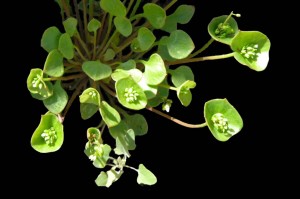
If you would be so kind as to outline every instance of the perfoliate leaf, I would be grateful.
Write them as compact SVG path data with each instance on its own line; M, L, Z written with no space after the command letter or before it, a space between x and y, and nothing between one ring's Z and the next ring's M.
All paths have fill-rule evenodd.
M107 126L110 128L111 127L113 127L119 124L121 120L121 118L117 110L116 110L105 101L102 101L101 104L100 109L100 113Z
M185 58L193 51L195 47L193 42L189 35L185 32L181 30L176 30L171 33L168 39L167 47L169 52L170 56L176 59L181 59Z
M207 101L204 106L204 116L209 129L215 138L220 141L226 141L236 134L242 129L243 125L243 121L237 110L229 103L227 99L212 99L214 100Z
M67 104L68 100L68 95L66 91L63 88L60 81L56 81L53 88L53 95L43 101L45 107L51 112L55 114L58 114L62 112Z
M62 34L57 27L53 26L48 28L44 31L44 32L41 39L41 47L47 51L48 53L53 50L58 48L58 45L60 37Z
M97 106L100 106L100 102L101 98L99 93L96 89L91 87L92 88L89 88L85 89L79 97L80 103L86 103L93 104Z
M59 77L63 75L64 73L63 57L61 53L56 49L53 49L48 55L46 59L46 61L44 65L44 71L47 75L55 77Z
M57 116L51 113L45 113L47 114L41 116L41 120L40 123L34 132L31 138L31 146L37 151L41 153L47 153L54 152L60 149L63 143L64 137L63 129L63 125L62 124Z
M99 61L85 61L82 66L82 70L92 79L95 81L101 80L106 78L110 76L112 72L111 67L108 65L104 64Z
M59 40L58 49L61 53L66 59L72 59L74 56L74 46L71 39L70 35L67 33L65 33L61 35Z
M159 29L163 27L165 23L166 17L166 13L164 9L158 5L153 3L146 3L143 7L144 15L150 23L154 28Z
M157 181L157 179L155 175L142 164L140 164L138 169L138 173L137 182L138 184L149 185L154 185Z
M78 25L77 19L73 17L70 17L64 21L63 24L65 30L70 36L71 38L77 31L77 23Z

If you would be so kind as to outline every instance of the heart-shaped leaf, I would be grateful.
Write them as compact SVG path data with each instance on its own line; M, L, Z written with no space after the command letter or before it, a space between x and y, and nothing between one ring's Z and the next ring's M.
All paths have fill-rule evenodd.
M48 55L45 62L44 67L44 72L50 76L57 77L59 77L63 75L64 73L63 56L57 49L53 49Z
M148 61L142 61L142 62L145 66L145 70L144 74L147 84L152 85L157 85L161 83L165 78L167 74L163 59L161 58L159 54L155 53L151 55Z
M37 151L41 153L47 153L54 152L60 149L63 143L64 137L63 129L63 125L62 124L57 116L51 113L45 113L47 114L41 116L41 120L40 123L34 132L31 138L31 146Z
M67 34L68 33L70 36L71 38L77 31L77 26L78 22L76 18L72 17L70 17L66 19L63 23L64 28Z
M45 107L51 112L55 114L58 114L62 112L67 104L68 100L68 95L66 91L63 88L60 81L56 81L56 82L53 87L53 95L43 101Z
M41 39L41 47L45 49L48 53L52 51L53 50L58 48L59 40L62 34L57 27L53 26L48 28L44 31L44 32Z
M98 20L94 18L92 18L88 24L88 31L91 32L96 32L101 26L101 22Z
M100 7L105 11L109 13L114 16L125 17L126 15L126 8L123 3L119 0L101 0L100 3Z
M153 3L146 3L143 7L144 15L150 23L154 28L159 29L163 27L165 23L166 17L166 13L164 9L158 5Z
M192 18L195 12L195 7L191 5L181 5L179 6L178 6L174 13L171 15L174 16L176 19L177 23L182 24L187 24Z
M101 80L106 78L110 76L112 72L111 67L108 65L104 64L99 61L85 61L82 66L82 70L92 79L95 81Z
M190 67L184 65L179 67L174 70L169 70L172 76L171 75L171 80L175 87L180 87L185 81L189 80L194 81L194 76L193 72Z
M118 16L114 18L114 24L116 28L123 36L128 37L132 32L132 25L129 19L125 17L119 16Z
M155 175L142 164L140 164L138 169L138 173L137 182L138 184L149 185L154 185L157 181L157 179Z
M86 120L90 118L97 112L98 112L99 108L99 106L94 104L86 103L80 103L80 110L81 118L84 120Z
M189 35L185 32L181 30L176 30L171 33L168 39L167 44L168 51L171 57L175 58L176 59L181 59L185 58L193 51L195 47L193 42Z
M58 49L61 53L66 59L72 59L74 56L74 46L71 39L70 35L67 33L65 33L61 35L59 40Z
M119 124L121 120L121 118L117 110L116 110L105 101L102 101L101 104L100 109L100 113L107 126L110 128L111 127L113 127Z
M177 88L177 96L183 106L187 107L191 102L192 100L192 95L190 89L195 88L196 84L194 81L192 81L188 80L184 82L181 86Z

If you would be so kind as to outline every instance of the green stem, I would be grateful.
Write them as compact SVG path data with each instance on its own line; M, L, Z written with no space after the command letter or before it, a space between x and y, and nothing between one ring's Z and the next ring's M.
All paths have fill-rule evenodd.
M88 36L87 21L87 9L86 0L82 0L83 4L83 11L84 25L85 39L85 41L88 41Z
M84 41L83 41L78 33L76 35L76 32L74 36L78 39L78 40L81 46L85 51L89 59L91 58L90 52L89 51Z
M99 59L100 59L103 53L102 47L103 48L105 44L106 46L107 41L109 38L110 33L112 28L112 19L113 17L110 13L109 15L108 23L107 32L106 31L105 36L103 40L103 41L100 42L102 43L101 46L98 48L101 49L101 53L99 55Z
M97 36L97 31L94 31L93 40L93 54L92 59L94 60L96 56L96 50Z
M171 7L178 1L176 0L171 0L173 1L169 3L164 9L166 11Z
M76 46L74 46L74 47L78 54L81 58L82 60L87 61L87 58L85 58L80 49Z
M94 0L89 0L89 21L93 18L94 12Z
M102 35L103 30L105 26L105 22L107 14L106 12L105 12L102 17L101 22L101 26L98 30L97 39L97 43L99 43Z
M213 43L214 39L213 38L209 38L211 39L205 44L197 51L193 53L189 56L188 57L188 58L192 58L196 56L201 53L206 49Z
M124 167L131 169L137 172L138 172L138 169L135 168L127 165L124 165Z
M134 0L130 0L130 1L127 7L127 13L129 13L129 11L131 8L134 2Z
M206 56L204 57L192 58L188 59L190 58L179 60L177 60L172 62L168 62L167 65L176 65L185 63L200 62L200 61L213 60L223 59L233 57L235 52L230 53L221 55Z
M146 107L146 109L157 114L170 120L182 126L189 128L202 128L208 125L206 124L208 123L197 124L193 124L187 123L170 116L170 115L164 113L152 107Z
M69 7L66 2L65 0L61 0L62 6L64 8L65 14L66 12L67 17L70 17L70 12Z
M76 17L78 21L79 31L80 35L83 36L83 30L81 18L79 12L78 3L77 5L77 0L73 0L73 3L75 11Z
M76 79L81 78L85 76L87 76L83 73L79 73L81 74L77 74L68 76L57 77L43 78L43 81L50 81L59 80L64 81Z
M109 46L113 40L116 35L117 35L118 31L116 29L110 38L106 43L106 44L101 51L100 55L99 56L100 59L106 51Z
M129 18L130 18L135 15L136 12L139 7L139 6L141 2L141 0L136 0L136 2L133 8Z
M158 86L172 90L177 91L177 88L175 87L173 87L169 85L163 84L159 84Z

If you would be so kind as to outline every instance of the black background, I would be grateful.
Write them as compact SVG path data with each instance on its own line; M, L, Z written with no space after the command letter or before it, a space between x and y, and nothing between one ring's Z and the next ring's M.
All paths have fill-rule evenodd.
M141 196L178 194L215 197L222 194L229 197L251 195L282 193L283 187L295 177L289 166L293 167L292 160L288 156L290 150L294 150L295 145L288 144L283 133L291 133L282 131L282 117L277 110L282 102L280 97L285 91L278 80L280 56L277 50L280 42L273 23L277 12L258 0L250 1L219 1L191 0L178 2L197 6L195 15L189 24L181 26L193 39L196 47L201 47L210 38L207 32L207 25L213 17L228 14L233 11L242 15L237 21L241 30L258 30L267 35L271 41L270 60L267 69L262 72L256 72L236 62L233 58L189 64L194 71L197 87L192 90L193 100L189 107L181 107L174 94L174 103L170 113L175 117L191 123L203 123L203 106L206 101L215 98L227 98L243 117L244 127L240 133L224 143L215 140L207 128L199 129L187 129L147 111L140 111L146 116L149 126L148 134L136 139L137 147L128 161L129 165L137 167L140 162L156 174L158 181L155 186L141 186L136 183L137 173L127 169L122 177L109 188L98 188L94 182L101 170L95 168L83 152L86 141L86 128L98 124L97 118L86 121L81 120L77 101L64 121L65 140L61 149L55 153L41 154L33 150L30 145L30 138L46 109L41 102L31 98L26 86L26 80L31 68L42 68L47 54L40 46L40 39L44 30L52 25L62 28L58 5L52 0L24 1L11 5L15 10L15 14L4 19L9 30L3 39L10 38L8 55L12 58L4 57L3 60L11 59L10 66L14 75L14 99L12 115L8 117L11 124L8 139L14 146L5 148L10 160L7 185L16 189L21 189L24 196L39 196L46 195L55 197L61 194L82 194L86 197L124 196L129 197L135 195ZM205 55L220 54L230 52L230 48L216 42L205 51ZM290 187L283 192L287 194L293 189Z

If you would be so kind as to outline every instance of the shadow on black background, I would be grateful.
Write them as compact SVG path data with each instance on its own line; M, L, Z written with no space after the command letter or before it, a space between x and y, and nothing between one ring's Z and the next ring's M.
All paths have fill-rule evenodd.
M226 98L237 108L244 120L244 128L240 133L227 142L223 143L214 139L207 128L201 129L187 129L177 125L163 118L158 117L151 112L141 111L148 118L149 130L147 135L137 138L137 147L127 163L135 167L142 163L157 175L158 183L153 186L139 186L136 182L136 173L127 169L123 175L110 189L97 187L94 180L101 171L94 167L83 152L86 141L86 128L98 124L97 118L86 121L80 119L78 102L76 102L65 120L65 141L61 149L57 152L49 154L39 154L30 147L30 139L32 134L39 122L41 114L45 113L46 109L41 102L32 98L26 88L26 79L31 68L42 68L47 54L40 46L40 39L44 30L52 25L62 28L58 6L51 0L35 1L28 1L16 5L16 9L20 12L18 30L19 35L13 39L15 47L12 51L20 54L20 58L15 62L18 68L14 73L17 81L15 85L21 104L16 105L23 118L18 118L18 123L14 128L15 141L18 159L12 157L14 166L13 176L9 180L9 184L17 190L22 186L24 195L33 196L38 192L50 196L54 196L62 194L84 194L85 199L89 196L145 196L177 193L187 195L195 195L202 197L209 194L209 198L218 195L235 196L256 195L260 192L267 194L275 191L279 191L284 179L289 175L286 170L280 170L278 164L283 161L289 162L284 156L281 147L283 140L278 139L279 132L273 127L281 120L275 113L270 100L275 100L280 86L275 93L273 88L277 86L275 76L278 70L275 60L276 40L271 22L275 14L270 11L267 15L263 4L258 6L259 0L245 6L243 2L229 1L223 3L208 1L187 1L183 3L196 5L196 12L191 22L181 28L190 34L197 47L201 47L209 38L206 28L208 24L213 17L234 12L241 13L242 17L237 19L240 29L245 30L257 30L266 34L271 40L270 62L268 68L262 72L255 72L246 67L239 64L232 58L225 60L210 61L190 64L194 72L197 84L196 88L192 90L193 96L192 104L187 108L181 107L175 97L171 113L175 117L193 123L203 122L203 106L206 101L215 98ZM210 55L230 52L230 48L216 42L204 53Z

